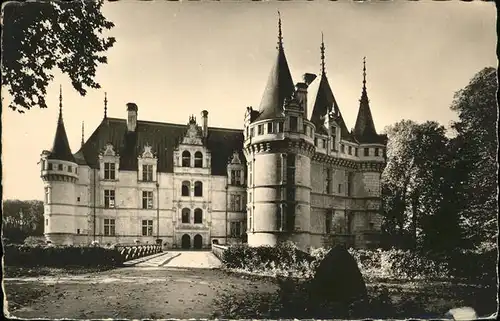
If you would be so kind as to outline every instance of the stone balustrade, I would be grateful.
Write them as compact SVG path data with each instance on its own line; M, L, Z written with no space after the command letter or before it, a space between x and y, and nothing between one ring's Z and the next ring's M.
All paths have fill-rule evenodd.
M125 262L147 256L159 253L163 251L161 244L119 244L114 247L124 259Z
M211 246L212 252L218 259L222 261L224 251L229 248L226 246L216 244L212 244Z

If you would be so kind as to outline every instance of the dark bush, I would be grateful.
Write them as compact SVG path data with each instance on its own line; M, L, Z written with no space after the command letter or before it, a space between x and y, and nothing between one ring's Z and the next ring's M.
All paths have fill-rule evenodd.
M123 259L117 250L98 247L60 246L50 246L32 245L34 246L9 244L4 246L4 261L6 266L15 266L34 267L38 266L53 267L79 266L86 267L106 267L119 266L123 264Z

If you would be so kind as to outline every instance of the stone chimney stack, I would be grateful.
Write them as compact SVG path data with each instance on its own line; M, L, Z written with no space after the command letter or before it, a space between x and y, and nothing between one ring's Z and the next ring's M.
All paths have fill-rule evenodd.
M203 137L206 138L207 138L208 134L208 112L207 110L203 110L201 114L202 116L202 123Z
M136 104L134 103L127 103L127 110L128 114L127 123L127 127L129 132L133 132L136 130L137 124L137 120L138 108Z
M303 112L303 118L307 120L308 114L308 104L307 100L308 88L311 83L316 79L316 75L309 73L307 73L303 75L303 82L297 83L296 86L296 98L297 98L299 102L299 106L302 108Z

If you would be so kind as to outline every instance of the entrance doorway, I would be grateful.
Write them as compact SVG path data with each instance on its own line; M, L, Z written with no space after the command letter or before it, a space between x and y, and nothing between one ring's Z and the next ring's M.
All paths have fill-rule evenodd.
M191 240L189 235L188 234L184 234L182 237L181 241L182 245L182 249L189 249L191 246ZM196 238L195 239L196 241Z
M194 236L194 248L197 249L201 249L202 247L202 236L199 234L198 234Z

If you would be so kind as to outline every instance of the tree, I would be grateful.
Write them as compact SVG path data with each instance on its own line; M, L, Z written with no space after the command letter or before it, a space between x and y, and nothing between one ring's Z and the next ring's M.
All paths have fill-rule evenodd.
M13 97L9 107L21 113L34 107L46 108L45 94L49 81L53 80L52 70L56 67L63 73L67 74L71 80L73 86L83 97L87 91L85 87L100 88L99 84L94 80L97 66L108 62L104 53L115 44L115 38L102 36L103 32L112 28L114 24L106 19L102 14L101 9L104 0L94 1L41 1L9 2L3 6L2 61L2 86L7 87L9 94Z
M43 202L35 200L30 201L10 200L5 200L3 203L2 214L3 236L13 242L23 242L27 236L42 236L44 232L44 207Z
M460 213L464 219L463 224L467 234L467 238L477 246L485 242L496 245L496 237L498 230L497 181L497 123L498 113L496 97L497 87L497 73L495 68L487 67L477 73L466 87L456 93L451 109L457 112L459 120L451 126L456 130L457 135L453 140L455 152L455 172L457 179L456 189L461 201Z

